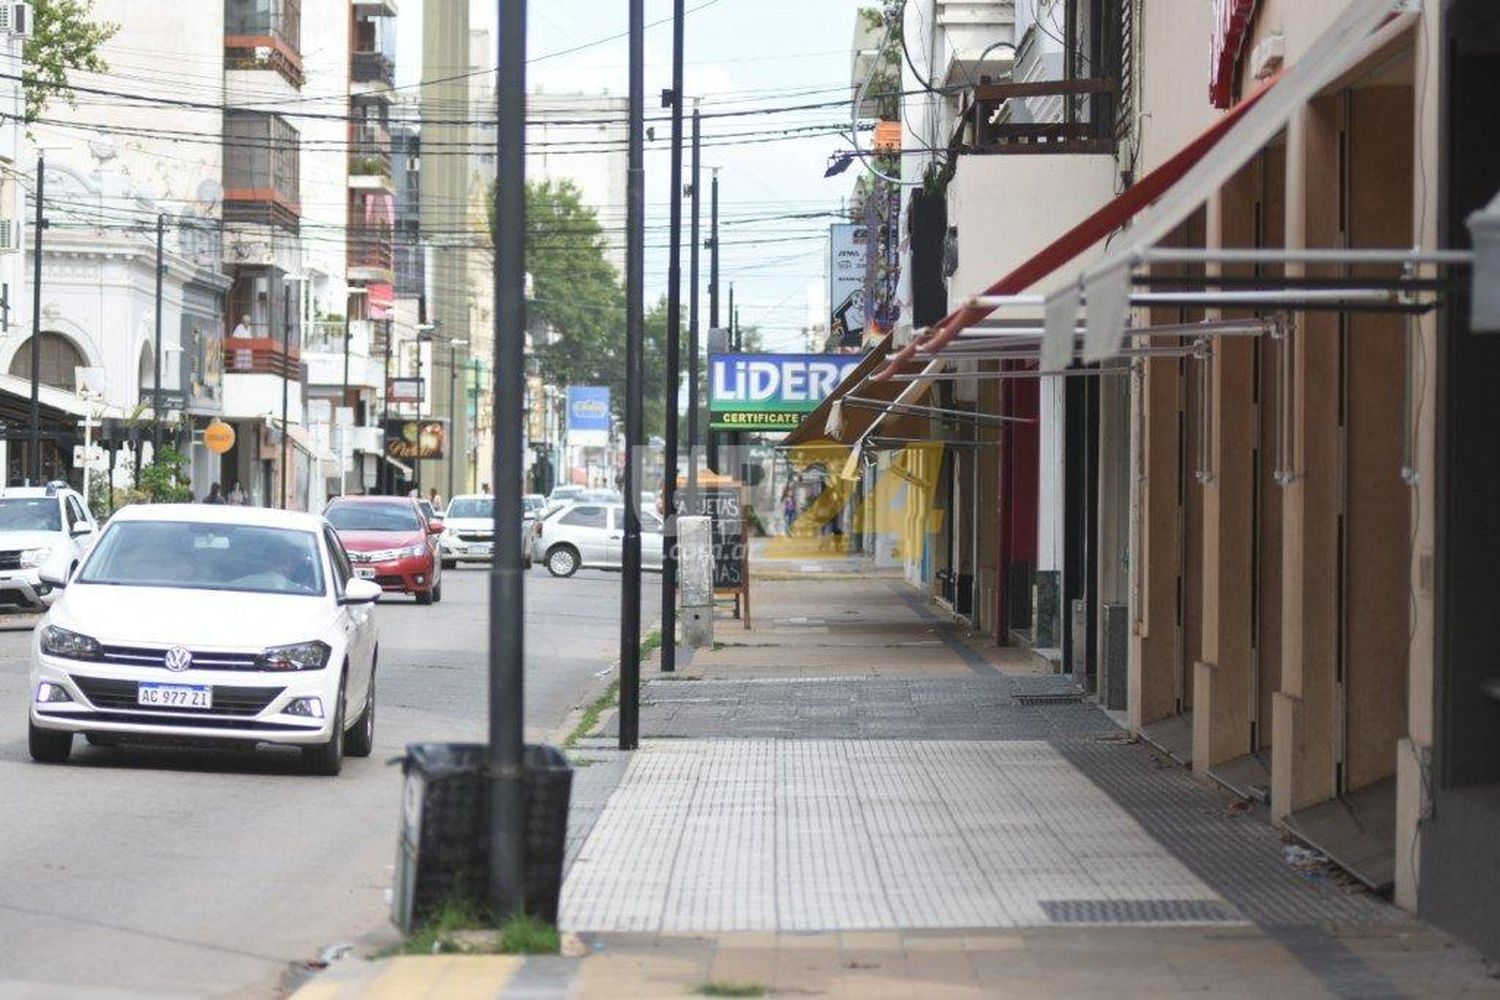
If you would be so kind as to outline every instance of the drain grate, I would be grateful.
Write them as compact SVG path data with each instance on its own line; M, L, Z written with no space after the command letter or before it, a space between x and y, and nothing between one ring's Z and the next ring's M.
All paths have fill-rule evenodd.
M1242 919L1223 903L1207 900L1148 899L1144 900L1040 900L1039 904L1051 922L1061 924L1124 924L1236 922Z
M1082 693L1072 692L1051 693L1013 694L1014 701L1022 705L1037 706L1079 704L1083 703L1084 697Z

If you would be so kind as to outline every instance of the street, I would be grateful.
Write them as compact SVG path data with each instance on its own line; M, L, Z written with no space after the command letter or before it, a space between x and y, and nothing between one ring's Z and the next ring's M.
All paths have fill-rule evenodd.
M373 945L396 938L386 916L400 800L399 769L386 763L412 741L483 739L486 713L485 650L487 567L449 571L441 604L420 608L407 599L388 600L378 608L381 637L375 752L367 759L347 759L337 779L304 777L296 752L263 748L254 752L77 746L68 766L46 768L27 759L25 727L29 630L0 633L0 882L0 995L78 996L81 989L149 994L274 996L289 966L315 959L323 948L341 943ZM538 569L527 575L527 727L530 740L555 735L571 708L600 686L617 650L620 575L590 571L559 580ZM654 622L658 591L647 576L644 623Z

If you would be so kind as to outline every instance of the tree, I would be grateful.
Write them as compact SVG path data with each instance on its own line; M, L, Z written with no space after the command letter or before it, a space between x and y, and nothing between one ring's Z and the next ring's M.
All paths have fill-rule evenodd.
M120 26L111 22L97 21L92 18L93 0L32 0L32 35L24 42L22 75L25 94L25 120L28 124L37 121L51 98L60 97L76 107L75 93L69 83L69 70L84 70L97 73L108 72L108 65L98 50L117 33Z

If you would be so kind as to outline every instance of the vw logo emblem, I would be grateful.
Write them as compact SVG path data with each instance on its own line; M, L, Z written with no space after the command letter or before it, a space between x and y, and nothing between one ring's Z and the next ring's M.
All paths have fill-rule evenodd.
M178 646L167 651L164 658L164 664L167 669L176 672L184 671L192 665L192 654L188 649Z

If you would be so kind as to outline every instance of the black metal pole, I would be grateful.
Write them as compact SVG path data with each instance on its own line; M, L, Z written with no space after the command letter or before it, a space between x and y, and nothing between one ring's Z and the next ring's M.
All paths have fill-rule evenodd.
M419 399L416 405L416 419L420 424L424 404L428 404L430 397L423 379L422 364L422 332L418 330L415 347L415 362L416 380L419 392ZM414 486L420 499L422 486L421 470L421 458L413 457L412 463Z
M43 212L45 177L45 157L39 153L37 167L34 236L33 296L30 371L29 428L29 485L39 485L41 481L41 438L39 392L40 380L40 337L42 282L43 236L46 225Z
M718 173L716 168L712 171L710 199L710 235L708 243L710 251L709 298L709 330L713 331L719 329L719 252L718 229ZM715 472L719 471L719 434L712 429L711 419L707 434L707 465Z
M677 561L676 494L678 454L681 318L682 154L683 136L682 103L684 41L684 0L674 0L672 112L672 141L670 170L668 302L665 384L666 393L664 439L665 449L663 502L661 650L660 670L664 672L675 672Z
M622 597L620 651L621 690L620 695L619 749L632 750L639 746L639 715L641 548L636 450L643 438L642 378L644 313L644 169L643 165L644 117L643 46L644 0L629 0L629 68L626 279L626 363L625 458L623 484L625 522L622 545Z
M494 240L493 421L495 440L493 460L494 490L494 551L491 568L489 631L489 903L500 921L523 911L524 759L524 579L518 526L523 522L521 477L522 401L524 396L525 266L525 60L526 0L498 0L496 175L496 231Z
M282 398L280 463L281 469L281 509L288 509L288 491L290 475L289 460L289 387L291 365L289 351L291 320L291 299L288 284L284 278L282 283L283 307L282 356L280 362L280 372L282 383Z
M451 420L450 441L457 440L458 417L459 413L457 391L457 370L456 365L457 345L450 341L450 387L450 416ZM454 494L455 480L454 475L458 457L454 448L450 447L448 456L447 497L450 501ZM465 438L467 438L467 428L465 428Z
M701 444L699 418L699 388L700 342L699 319L700 292L699 283L700 217L700 113L695 107L692 123L690 256L689 342L688 351L688 463L687 480L689 501L694 503L698 481L698 450Z
M739 351L741 346L738 340L738 330L735 322L736 312L734 301L734 284L730 281L728 289L726 317L729 334L728 340L732 351Z
M154 339L153 434L153 461L159 461L159 453L162 446L162 397L163 317L164 228L165 219L164 214L158 214L156 231L156 265L154 301L155 318Z

